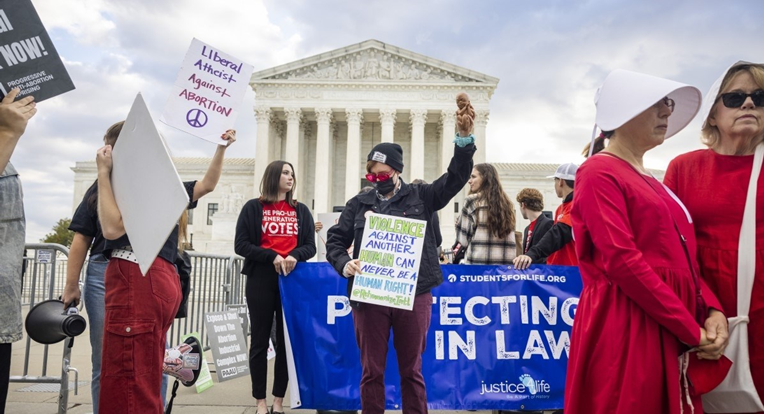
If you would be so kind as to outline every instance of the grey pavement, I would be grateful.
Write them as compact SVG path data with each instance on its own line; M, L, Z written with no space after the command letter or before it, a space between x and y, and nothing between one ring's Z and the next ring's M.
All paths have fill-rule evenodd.
M188 414L214 413L219 414L256 414L255 401L251 396L250 377L242 377L220 383L213 372L214 386L197 395L195 388L180 386L174 404L173 413ZM79 371L79 385L78 395L74 395L74 389L70 388L67 412L73 414L84 414L93 412L90 391L91 367L90 357L91 353L88 331L76 338L72 350L71 365ZM36 384L11 382L9 389L6 410L7 414L57 414L58 390L47 392L27 392L22 390ZM44 346L32 341L30 345L30 356L28 368L28 376L43 376L43 358ZM46 376L60 376L64 343L49 346ZM20 376L24 373L26 341L26 333L24 339L13 344L11 376ZM313 413L313 410L289 409L289 391L285 400L286 413ZM209 350L206 354L207 361L213 361ZM492 411L477 411L476 414L490 414ZM269 364L269 372L273 372L273 359ZM74 375L70 373L69 382L74 383ZM268 387L270 391L272 378L270 374ZM438 414L447 411L434 411L430 413ZM209 364L210 369L214 371L214 365ZM391 411L396 414L401 411Z

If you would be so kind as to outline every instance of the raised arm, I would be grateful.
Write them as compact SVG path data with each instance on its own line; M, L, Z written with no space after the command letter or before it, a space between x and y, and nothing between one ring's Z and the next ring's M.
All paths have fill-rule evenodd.
M28 121L37 111L33 96L27 96L15 102L14 101L20 90L14 87L0 102L0 173L4 170L10 159L21 136L24 132Z
M225 145L217 145L216 151L205 175L202 180L198 181L194 187L193 198L191 201L196 201L214 190L221 176L223 163L225 152L228 147L236 141L236 130L228 130L223 134L221 135L221 139L227 141Z
M458 133L454 140L455 146L454 153L446 172L429 186L423 186L422 195L423 200L433 212L441 209L460 192L467 182L473 167L473 156L476 150L474 143L474 138L471 133L474 125L475 112L466 93L460 93L457 97L457 104L458 108L456 115Z
M115 240L122 236L126 233L120 212L114 197L110 176L112 168L112 148L109 144L98 150L96 160L98 172L98 215L102 228L102 232L105 239L111 240Z

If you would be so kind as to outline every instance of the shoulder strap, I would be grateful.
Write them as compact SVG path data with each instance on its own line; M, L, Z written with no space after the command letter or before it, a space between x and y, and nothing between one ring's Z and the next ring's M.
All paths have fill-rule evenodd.
M748 316L754 280L755 265L756 225L756 198L758 190L757 185L763 162L763 144L760 142L755 151L753 165L748 188L741 229L739 237L738 265L737 270L738 279L737 288L737 316Z
M674 227L682 245L689 267L694 285L694 289L696 293L696 312L695 316L698 322L702 325L706 317L706 305L702 296L702 292L699 277L693 264L693 261L687 246L687 239L683 236L673 215L670 212L670 217L673 223ZM677 204L681 206L688 218L689 222L692 222L689 214L685 206L673 192L669 188L662 184L662 186L666 192ZM633 171L642 178L650 188L654 190L663 202L663 199L656 188L648 181L647 177L633 168Z

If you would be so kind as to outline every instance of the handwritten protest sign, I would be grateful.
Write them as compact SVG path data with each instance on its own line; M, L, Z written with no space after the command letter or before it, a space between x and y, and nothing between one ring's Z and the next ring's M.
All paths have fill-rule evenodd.
M62 94L75 88L47 32L30 0L16 0L16 1L0 3L0 95L5 96L12 88L20 88L19 98L29 95L33 96L37 102Z
M253 71L253 67L197 39L193 39L173 87L171 95L167 102L160 120L168 125L211 142L223 145L227 142L219 138L228 129L233 128L238 114L238 108L242 101Z
M368 214L366 221L359 256L361 267L361 274L355 276L351 297L351 300L410 310L413 308L419 269L427 223L426 221L376 214Z
M205 314L205 325L219 382L249 375L249 359L248 352L239 318L239 314L235 311L222 311L220 312L212 312Z

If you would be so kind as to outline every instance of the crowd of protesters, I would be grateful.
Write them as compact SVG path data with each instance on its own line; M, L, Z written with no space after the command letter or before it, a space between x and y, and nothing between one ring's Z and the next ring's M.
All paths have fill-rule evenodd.
M360 391L363 413L384 413L386 353L391 332L401 375L403 412L427 413L427 399L421 365L432 308L432 290L443 282L438 250L442 242L436 214L469 184L469 193L455 222L454 260L463 264L506 265L521 270L541 264L579 267L583 285L572 333L564 402L566 413L702 413L702 395L725 412L751 412L763 399L763 65L739 61L726 70L705 97L693 86L624 70L613 71L597 91L595 127L582 164L563 163L549 179L562 203L549 218L539 189L525 188L514 197L523 218L529 221L522 234L516 233L516 207L503 189L497 170L490 164L472 164L476 146L472 134L475 112L466 94L458 94L453 155L447 171L432 183L403 181L404 151L400 145L386 142L375 145L367 156L366 176L373 188L348 200L336 224L327 230L327 260L348 283L348 294L361 268L358 258L364 223L369 212L426 221L427 225L412 311L350 301L362 369ZM164 399L161 363L167 331L182 302L177 260L184 246L185 222L182 216L145 277L140 273L111 185L112 151L123 124L119 122L108 129L97 155L98 178L82 200L71 226L75 233L63 297L65 305L80 301L78 276L90 249L84 298L91 322L94 410L104 412L162 412ZM266 399L266 351L274 320L278 341L284 341L284 329L278 279L317 253L313 235L322 224L315 222L309 208L294 198L296 180L292 163L276 160L267 167L260 186L260 196L244 205L236 227L235 251L245 258L243 271L252 326L250 373L258 414L281 414L288 380L285 347L277 347L271 409ZM11 90L0 102L0 291L0 408L5 409L12 343L22 338L20 292L25 230L21 185L9 158L36 109L31 97L15 100L19 90ZM644 165L644 155L686 127L700 110L704 119L701 134L706 149L676 156L661 183ZM228 142L218 148L203 180L184 183L192 209L198 199L214 190L221 173L225 150L236 138L230 129L220 137ZM123 338L139 334L151 340L136 342L137 349L126 354ZM269 219L277 215L287 221L287 226L268 226ZM740 386L722 380L733 375ZM726 392L711 391L722 382Z

